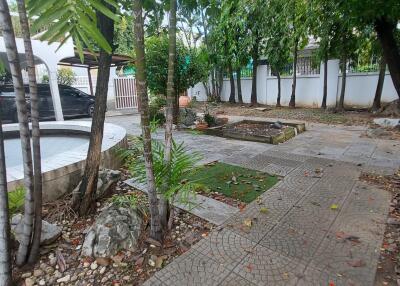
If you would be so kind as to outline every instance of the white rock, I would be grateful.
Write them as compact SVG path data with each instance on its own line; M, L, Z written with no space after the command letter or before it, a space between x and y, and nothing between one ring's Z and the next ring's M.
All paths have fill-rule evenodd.
M54 224L48 223L47 221L43 220L42 220L41 243L41 245L51 244L53 242L61 235L62 228ZM11 229L13 233L15 236L16 240L20 242L22 238L23 228L23 215L21 214L17 214L12 217L11 222Z
M34 278L35 277L39 277L43 275L44 275L44 271L40 269L35 269L33 273Z
M98 268L98 265L96 261L94 262L90 265L90 267L93 271L94 270Z
M100 268L99 272L102 276L106 271L106 267L104 266Z
M43 286L46 285L46 281L43 279L42 278L39 282L39 285Z
M31 278L26 278L25 281L25 286L33 286L35 283L35 281Z
M27 273L23 273L21 276L22 279L24 279L28 278L32 276L32 273L30 272L25 272Z
M71 277L69 274L61 278L57 279L57 283L63 283L63 282L65 283L70 281Z

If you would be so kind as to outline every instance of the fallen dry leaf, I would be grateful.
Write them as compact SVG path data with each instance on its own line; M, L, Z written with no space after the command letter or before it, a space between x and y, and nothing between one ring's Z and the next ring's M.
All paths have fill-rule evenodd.
M252 219L248 218L244 220L243 223L245 226L250 227L252 226Z
M57 264L59 268L59 271L62 273L67 269L67 265L63 255L62 254L58 249L56 252Z
M336 210L340 207L336 204L332 204L330 207L331 210Z
M365 262L364 261L360 259L355 259L357 260L353 260L347 261L347 264L352 267L361 267L365 265Z

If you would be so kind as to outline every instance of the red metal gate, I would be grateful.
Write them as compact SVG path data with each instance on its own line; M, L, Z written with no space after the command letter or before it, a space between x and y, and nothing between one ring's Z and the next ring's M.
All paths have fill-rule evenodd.
M115 79L114 80L115 96L116 104L116 109L121 109L136 108L138 107L136 87L136 82L135 78L117 78Z

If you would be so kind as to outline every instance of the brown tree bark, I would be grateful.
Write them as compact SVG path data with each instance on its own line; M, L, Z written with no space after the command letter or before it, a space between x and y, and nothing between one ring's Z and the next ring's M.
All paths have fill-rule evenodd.
M230 103L234 103L236 102L235 97L235 83L234 79L232 65L230 61L228 65L228 70L230 82L230 92L229 101Z
M24 216L23 220L24 224L22 237L20 242L16 260L17 265L22 265L26 263L27 258L31 241L32 230L34 215L33 186L33 173L31 147L29 126L28 123L28 114L24 88L21 70L15 38L14 32L9 11L8 5L6 0L0 0L0 25L6 49L7 56L10 67L15 93L20 136L22 152L24 176L25 195Z
M327 107L326 103L327 101L327 83L328 65L328 57L329 56L325 55L324 60L324 74L323 91L323 98L321 106L322 109L326 109Z
M30 34L30 29L26 11L25 0L17 0L20 24L21 24L21 29L24 41L25 53L28 71L31 108L32 134L33 159L34 173L34 221L32 243L28 259L28 264L33 264L38 260L42 225L42 182L40 138L39 115L39 98L37 88L35 65Z
M258 48L259 42L257 39L256 42L253 48L252 56L253 64L252 86L251 95L251 106L257 105L258 101L257 100L257 75L258 61L259 55Z
M236 69L237 79L237 88L238 98L238 102L241 104L243 104L242 90L241 85L241 68L237 68L239 69Z
M165 164L169 166L171 161L172 140L173 140L172 134L173 120L173 105L174 98L176 93L174 83L175 68L176 56L176 25L177 21L176 18L177 0L170 0L169 28L169 48L168 69L167 92L166 116L165 135L165 143L164 158ZM168 223L169 210L170 208L168 200L161 196L159 200L159 208L161 224L164 230L167 229ZM168 182L170 178L164 178L165 180L163 188L163 192L167 191L169 187Z
M278 71L276 72L277 76L278 84L278 89L277 100L276 107L281 107L281 102L280 104L281 96L281 79L280 72Z
M346 86L347 70L346 72L347 65L346 67L347 61L347 57L344 55L343 55L341 63L342 77L341 90L340 97L336 110L339 112L343 112L344 110L344 105L345 91Z
M381 99L384 82L385 78L386 68L386 62L384 56L382 56L380 60L380 66L378 80L377 86L376 90L372 107L372 111L376 112L377 111L381 108Z
M143 19L142 14L143 0L134 0L133 3L134 25L134 42L136 58L136 86L139 99L139 107L141 118L141 123L144 148L144 156L146 169L148 194L149 200L150 222L150 236L157 241L162 241L162 230L160 220L157 195L153 167L151 136L149 122L148 102L147 87L146 64L145 60Z
M100 51L97 79L94 110L92 118L91 133L85 168L78 194L74 194L74 208L79 211L79 215L83 216L92 211L95 207L95 202L99 169L101 158L101 147L103 138L105 115L107 107L107 98L110 69L112 55L103 50ZM114 32L114 21L98 11L97 15L99 30L110 44L113 42ZM113 11L113 7L109 5L109 9Z
M3 135L1 117L0 113L0 250L1 248L0 257L0 286L12 286L12 272L10 236L10 223L8 198L7 179L6 174L5 157Z
M388 66L393 83L399 97L400 99L400 48L397 43L394 34L396 28L397 22L391 22L384 17L376 20L375 23L375 29L382 47L384 56Z
M292 87L291 98L289 103L289 107L294 108L295 108L296 103L295 96L296 98L296 93L297 75L297 67L298 49L298 39L296 39L295 42L293 49L293 74Z

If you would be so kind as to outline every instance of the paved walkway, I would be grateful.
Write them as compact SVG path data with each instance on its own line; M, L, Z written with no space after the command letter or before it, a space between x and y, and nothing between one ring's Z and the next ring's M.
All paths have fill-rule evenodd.
M175 133L176 140L184 140L191 150L197 150L204 154L204 162L216 160L285 176L281 182L261 195L261 200L248 205L243 212L236 214L215 231L153 276L145 285L232 285L373 285L391 194L360 182L358 178L363 170L390 173L400 166L400 143L395 141L377 140L360 137L364 131L365 127L336 127L316 124L307 126L308 131L283 144L275 146L261 143L247 142L180 132ZM124 125L131 134L138 134L139 128L128 119L119 120L113 116L113 123ZM156 135L162 139L162 132Z

